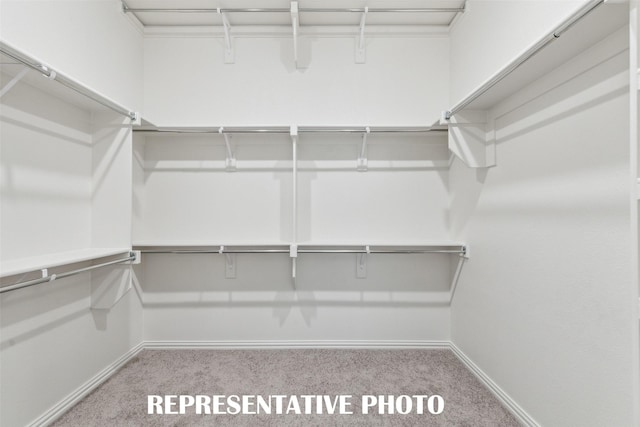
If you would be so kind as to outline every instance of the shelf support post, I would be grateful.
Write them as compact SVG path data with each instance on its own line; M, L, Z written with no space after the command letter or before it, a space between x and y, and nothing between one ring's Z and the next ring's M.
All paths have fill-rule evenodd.
M356 42L355 63L362 64L366 62L365 36L365 31L366 19L369 9L367 5L362 14L360 22L360 29L359 36Z
M231 26L228 20L227 13L222 12L220 8L217 8L217 11L221 16L223 26L225 42L225 64L233 64L235 59L233 43L231 36Z
M236 171L236 160L233 154L230 141L230 136L224 132L224 128L220 126L218 133L222 135L224 139L226 148L226 155L227 153L225 164L225 170L229 172Z

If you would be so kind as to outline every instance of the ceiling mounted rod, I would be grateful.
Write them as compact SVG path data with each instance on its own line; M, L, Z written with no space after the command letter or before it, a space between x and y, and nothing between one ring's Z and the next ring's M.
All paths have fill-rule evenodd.
M25 54L3 41L0 41L0 52L5 55L10 57L30 68L40 73L45 77L51 80L54 80L82 95L118 113L128 117L135 122L138 118L138 114L97 93L84 85L68 77L61 73L54 70Z
M595 9L608 0L591 0L568 18L551 32L549 33L512 62L493 76L472 93L448 110L444 112L444 118L448 120L492 88L548 45L559 38L562 34Z
M71 276L108 266L136 260L136 256L134 252L130 252L128 257L86 267L57 274L51 274L44 277L28 281L18 283L0 288L0 294L3 293L36 285L49 282Z

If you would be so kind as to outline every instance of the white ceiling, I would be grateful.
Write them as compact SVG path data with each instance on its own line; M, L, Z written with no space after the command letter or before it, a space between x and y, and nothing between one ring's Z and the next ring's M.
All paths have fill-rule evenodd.
M212 9L212 12L135 12L136 17L144 26L222 26L222 18L214 9L263 8L273 8L289 10L291 1L283 0L124 0L130 9ZM466 0L299 0L299 9L312 8L376 8L459 8L464 6ZM455 12L371 12L367 14L366 25L413 25L448 26L456 16ZM307 12L301 11L299 17L301 26L331 26L338 25L359 26L362 13L346 12ZM290 12L232 12L227 14L231 26L241 25L285 26L291 24Z

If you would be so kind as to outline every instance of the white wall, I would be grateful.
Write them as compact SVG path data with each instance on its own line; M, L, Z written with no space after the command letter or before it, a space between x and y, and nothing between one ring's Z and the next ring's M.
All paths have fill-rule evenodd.
M37 58L57 70L134 111L140 111L142 107L143 44L141 31L122 11L121 2L116 0L0 0L0 39Z
M237 255L236 279L225 279L224 255L207 255L144 254L143 259L143 284L145 309L145 341L229 341L233 342L254 341L370 341L449 340L450 313L446 298L450 278L447 255L384 255L370 256L367 262L367 279L355 279L356 257L352 255L299 255L297 270L296 293L291 276L291 262L287 255Z
M340 125L423 125L433 123L448 103L448 39L444 36L416 36L372 37L367 39L367 64L354 64L354 36L319 37L308 40L311 59L307 69L296 69L293 62L292 39L288 37L239 37L235 39L235 64L224 64L223 39L196 33L177 34L159 32L145 37L145 79L144 83L145 105L145 118L159 126L266 125L315 124Z
M632 386L632 318L633 304L630 280L629 165L628 152L628 68L627 29L623 30L560 68L496 108L498 166L488 170L470 170L456 160L450 174L452 204L451 222L459 237L472 245L472 258L465 265L452 308L452 336L454 343L541 425L566 426L632 425L633 392Z
M449 308L447 302L453 258L446 255L375 255L368 258L366 279L356 279L356 255L299 255L295 289L291 277L291 259L285 255L237 255L237 278L225 279L224 255L159 255L145 254L140 279L145 305L145 341L349 340L449 340ZM136 135L134 171L134 243L152 241L161 246L187 242L209 245L292 243L292 197L291 144L289 135L233 135L237 172L224 172L225 149L220 135ZM302 134L299 139L298 220L298 242L369 244L420 244L448 240L447 152L445 135L370 136L368 148L369 172L357 172L356 164L362 137Z
M1 98L0 110L0 258L4 261L36 256L49 257L61 252L111 246L127 249L131 243L131 151L132 139L130 125L123 125L124 117L110 113L92 113L28 84L36 82L48 88L57 83L47 81L35 72L31 73ZM136 292L128 292L118 301L110 301L106 309L91 309L111 295L104 287L108 282L120 290L126 289L127 267L119 266L56 280L50 283L5 293L0 298L0 425L15 426L27 425L59 403L141 342L142 338L142 307ZM1 278L3 286L39 277L38 271ZM88 262L48 270L55 273L86 267ZM2 73L3 87L11 77ZM15 66L4 67L3 71L17 71Z
M151 29L145 38L145 118L158 126L311 125L430 125L448 103L448 38L443 34L367 34L367 63L355 64L355 37L337 33L332 36L302 38L300 52L306 67L295 69L290 35L265 37L244 34L234 38L235 64L224 64L223 39L200 31ZM451 279L448 256L372 257L368 279L355 279L355 256L319 257L302 255L298 262L298 293L293 291L290 259L285 255L263 256L238 256L238 278L225 280L223 257L190 255L145 255L141 283L145 293L145 340L446 340L449 336L449 309L443 302ZM134 204L134 242L151 240L205 242L212 244L292 242L292 210L291 141L289 136L233 135L238 172L221 171L226 154L221 136L147 136L143 147L137 144ZM355 171L362 136L318 135L300 134L298 148L298 241L332 243L423 243L447 239L447 153L444 137L369 137L370 172Z
M1 258L5 260L87 248L91 246L92 150L92 127L90 114L74 106L61 102L53 97L28 85L20 84L4 95L1 105L0 152L1 182ZM6 84L11 78L3 73L2 83Z
M461 15L450 33L450 96L451 106L465 97L520 54L556 27L565 19L587 1L583 0L520 0L516 1L494 0L467 0L465 13Z
M226 151L219 135L146 135L137 147L137 161L144 163L137 170L134 217L134 242L153 240L176 241L197 241L224 244L245 242L249 243L292 242L292 199L291 144L289 135L234 135L232 139L238 171L224 172ZM368 143L369 172L356 171L356 160L361 149L361 136L312 135L302 134L298 144L298 242L335 243L423 243L448 239L447 220L448 207L446 170L449 158L444 135L400 136L369 136Z
M142 309L137 295L132 291L127 294L110 310L91 310L91 272L58 280L52 285L42 285L2 294L0 298L0 376L2 383L0 390L0 425L19 426L27 425L72 393L142 341ZM86 266L81 264L70 266L74 268Z

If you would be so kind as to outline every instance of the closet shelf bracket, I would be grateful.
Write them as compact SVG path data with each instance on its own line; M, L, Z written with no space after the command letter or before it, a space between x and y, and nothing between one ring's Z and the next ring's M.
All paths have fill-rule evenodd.
M292 25L293 37L293 55L294 59L295 67L298 68L298 43L299 21L299 10L297 1L292 1L290 5L291 21Z
M226 253L225 256L225 277L228 279L235 279L236 277L236 254L232 254Z
M296 283L297 263L298 249L298 245L296 244L291 244L289 248L289 254L292 261L292 276L294 288L295 290Z
M454 116L449 116L444 111L439 124L448 126L448 147L451 152L469 167L474 168L487 168L496 166L496 145L495 120L491 117L490 113L484 110L462 110Z
M359 35L356 42L355 63L360 64L364 64L366 61L365 36L365 32L366 18L369 11L369 7L365 7L361 17L360 24Z
M5 86L0 89L0 98L1 98L11 90L28 72L30 68L23 68L20 72L11 79Z
M230 135L224 132L224 128L220 127L217 132L222 135L224 139L226 148L226 153L225 170L229 172L233 172L237 170L237 165L236 160L234 156L230 141Z
M226 13L222 12L220 8L217 8L217 12L221 17L223 26L225 43L225 55L224 62L227 64L233 64L235 61L233 42L231 36L231 27Z
M356 255L356 277L360 279L367 277L367 258L370 253L370 246L366 244L365 248L365 252Z
M362 138L362 143L360 152L359 156L357 160L357 170L363 172L368 170L367 149L367 138L371 131L368 125L365 129L365 133L363 133Z

